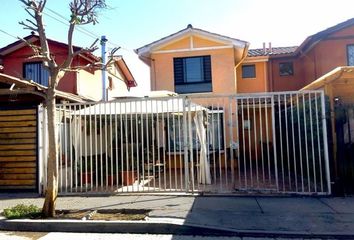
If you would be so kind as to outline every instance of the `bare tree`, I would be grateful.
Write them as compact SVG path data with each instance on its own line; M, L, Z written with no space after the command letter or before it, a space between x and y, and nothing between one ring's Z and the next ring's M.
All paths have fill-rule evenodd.
M43 20L43 12L45 8L47 0L20 0L25 6L25 11L29 14L30 18L19 23L25 28L37 33L39 37L39 46L29 43L28 44L33 50L35 55L31 57L39 59L43 62L43 66L48 69L49 73L48 88L46 94L46 99L45 104L47 108L48 128L48 146L47 181L47 185L45 195L45 200L42 211L44 216L51 217L55 216L55 205L58 192L58 183L57 162L58 150L55 121L56 117L55 103L56 91L58 84L67 71L72 70L72 62L75 57L81 54L90 53L97 49L95 43L88 48L84 48L74 51L73 42L73 34L76 25L93 24L97 23L97 11L106 7L105 0L72 0L69 6L71 13L67 38L67 43L68 47L66 60L61 63L57 63L54 56L50 51L46 34L45 27ZM74 69L78 69L77 65Z

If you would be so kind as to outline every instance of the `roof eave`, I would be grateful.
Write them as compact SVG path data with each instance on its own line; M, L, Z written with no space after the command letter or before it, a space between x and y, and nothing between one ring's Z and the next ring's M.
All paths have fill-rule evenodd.
M342 75L343 72L354 72L354 67L352 66L341 66L336 68L324 75L307 85L301 89L299 90L315 90L319 89L332 82Z
M246 41L241 40L228 37L213 33L209 32L200 29L188 27L187 28L156 41L134 50L136 54L138 54L139 58L143 61L149 65L150 61L143 60L142 58L149 58L154 49L161 46L174 40L175 41L189 35L196 34L215 41L216 40L222 42L226 44L230 44L237 48L244 48L250 44Z

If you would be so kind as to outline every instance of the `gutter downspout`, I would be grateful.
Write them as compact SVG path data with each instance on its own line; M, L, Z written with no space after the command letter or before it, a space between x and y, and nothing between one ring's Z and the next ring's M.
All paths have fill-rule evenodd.
M234 68L235 80L235 93L239 92L237 90L237 70L236 72L237 67L239 67L243 61L244 61L247 56L250 43L247 42L244 48L242 56L239 62L237 63L236 64Z

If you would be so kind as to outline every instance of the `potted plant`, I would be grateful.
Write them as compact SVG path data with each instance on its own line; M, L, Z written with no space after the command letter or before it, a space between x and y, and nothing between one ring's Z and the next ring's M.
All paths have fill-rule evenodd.
M112 162L108 162L108 170L107 168L108 173L106 177L107 185L110 186L114 186L117 181L117 166L118 168L116 161L113 160Z
M92 171L93 169L91 165L91 160L89 159L84 159L84 157L81 161L81 166L83 167L78 166L79 175L81 175L81 181L82 185L91 184L93 183L91 182L92 176ZM80 163L79 164L80 166Z
M128 154L128 164L125 164L125 167L124 165L121 172L122 176L122 181L123 185L127 186L133 184L137 178L136 166L133 166L134 157L132 154ZM124 163L126 163L125 160Z

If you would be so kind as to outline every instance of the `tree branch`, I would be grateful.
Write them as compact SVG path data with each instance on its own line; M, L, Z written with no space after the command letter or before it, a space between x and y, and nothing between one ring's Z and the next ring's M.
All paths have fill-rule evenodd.
M28 22L34 26L38 28L38 25L34 22L29 19L26 19L27 23Z
M29 8L25 8L25 11L33 18L35 18L34 14L31 13L28 9Z

